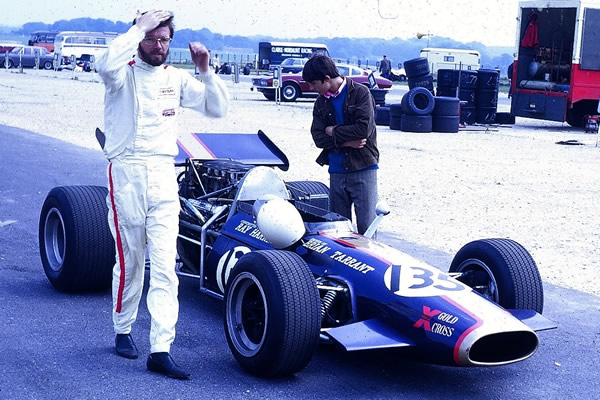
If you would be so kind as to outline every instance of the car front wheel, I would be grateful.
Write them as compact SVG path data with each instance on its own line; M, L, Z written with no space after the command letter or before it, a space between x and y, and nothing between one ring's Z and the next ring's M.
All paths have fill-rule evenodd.
M543 309L543 290L542 281L536 263L526 249L518 243L509 239L484 239L471 242L461 248L454 258L449 269L449 273L459 273L457 279L471 287L489 300L494 302L507 309L527 309L542 313Z
M276 377L290 375L304 368L312 358L318 344L320 328L320 299L315 280L307 265L297 254L288 251L269 250L250 252L240 258L230 275L225 293L225 313L224 324L227 340L233 355L241 367L250 374L263 377Z

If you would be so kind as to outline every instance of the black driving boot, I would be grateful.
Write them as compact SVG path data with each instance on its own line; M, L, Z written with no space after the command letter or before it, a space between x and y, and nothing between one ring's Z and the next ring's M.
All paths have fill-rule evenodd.
M138 350L130 334L117 334L115 340L115 347L117 354L125 358L132 359L138 359Z
M147 363L147 369L150 371L160 373L169 377L177 379L189 379L190 374L181 368L176 364L171 356L168 352L158 352L156 353L151 353L148 358Z

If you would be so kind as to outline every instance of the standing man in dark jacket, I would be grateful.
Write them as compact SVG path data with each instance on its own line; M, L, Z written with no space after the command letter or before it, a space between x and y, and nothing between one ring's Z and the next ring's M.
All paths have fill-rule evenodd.
M381 76L385 78L390 79L391 69L391 62L387 57L385 54L380 62L379 71Z
M333 61L328 56L316 55L309 59L303 69L303 80L309 83L312 89L320 93L314 105L311 132L315 145L323 150L316 160L320 165L329 164L330 182L330 198L331 210L352 220L351 208L354 204L358 233L363 234L376 216L377 188L377 173L379 157L376 140L376 125L374 119L375 103L368 88L340 75Z

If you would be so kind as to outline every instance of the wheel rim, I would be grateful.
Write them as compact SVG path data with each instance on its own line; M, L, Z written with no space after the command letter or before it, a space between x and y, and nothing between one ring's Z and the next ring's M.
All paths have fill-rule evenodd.
M290 100L295 98L296 93L296 89L292 86L288 86L290 85L283 87L283 96L286 100Z
M62 267L64 260L66 246L65 248L66 239L65 235L64 222L61 214L56 208L52 208L48 213L45 220L43 235L46 258L51 269L58 272Z
M498 286L493 273L487 264L478 259L467 259L461 263L455 271L461 274L458 279L472 288L479 293L485 298L499 304L499 295Z
M43 63L45 64L43 65L44 69L48 70L52 69L53 65L52 62L47 61L47 62Z
M268 307L263 287L255 276L247 272L238 275L231 284L227 300L227 322L231 340L233 344L239 353L246 357L250 357L256 355L260 350L264 342L268 326Z

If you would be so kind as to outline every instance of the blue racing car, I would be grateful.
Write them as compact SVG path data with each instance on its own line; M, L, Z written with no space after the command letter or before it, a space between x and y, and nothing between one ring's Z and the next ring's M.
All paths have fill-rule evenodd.
M446 272L373 239L378 223L388 212L384 204L378 205L378 216L364 236L355 233L349 220L329 211L329 191L327 185L314 181L285 182L274 169L288 170L288 159L262 131L255 134L193 134L179 140L180 154L176 161L180 168L179 187L181 206L177 272L182 276L199 278L201 292L225 301L224 329L231 352L242 368L251 374L266 377L284 376L303 370L321 342L334 344L347 351L390 348L412 348L424 361L455 366L496 366L524 360L536 351L539 339L536 331L553 328L555 324L543 317L543 286L536 264L524 247L510 239L482 239L469 243L459 250ZM109 289L115 260L114 242L107 224L106 188L95 186L69 186L52 188L42 207L39 225L40 254L45 272L52 285L60 291L77 292Z

